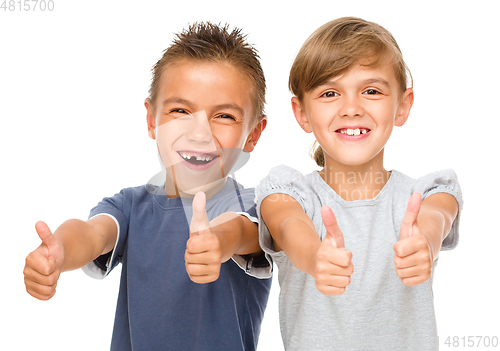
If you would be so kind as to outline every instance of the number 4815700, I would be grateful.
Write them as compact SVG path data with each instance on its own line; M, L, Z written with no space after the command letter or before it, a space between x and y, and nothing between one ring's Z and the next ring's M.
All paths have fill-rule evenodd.
M35 11L54 11L54 0L4 0L0 6L0 9L6 11L18 11L22 12Z
M491 336L465 336L461 337L457 336L448 336L445 341L444 344L449 347L481 347L479 346L486 347L498 347L499 343L497 336L489 337Z

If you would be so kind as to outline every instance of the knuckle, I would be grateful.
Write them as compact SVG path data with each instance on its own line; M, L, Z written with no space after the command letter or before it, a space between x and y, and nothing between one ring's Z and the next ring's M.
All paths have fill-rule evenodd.
M193 238L192 238L188 239L188 240L186 244L186 251L188 252L192 252L194 248L193 245L194 247L193 240L194 242Z

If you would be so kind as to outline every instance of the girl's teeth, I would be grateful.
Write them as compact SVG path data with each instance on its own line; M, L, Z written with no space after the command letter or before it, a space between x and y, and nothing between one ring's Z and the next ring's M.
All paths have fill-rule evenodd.
M345 134L353 136L357 136L358 135L367 133L367 131L366 129L362 129L356 128L358 129L349 129L343 130L341 131L344 135Z

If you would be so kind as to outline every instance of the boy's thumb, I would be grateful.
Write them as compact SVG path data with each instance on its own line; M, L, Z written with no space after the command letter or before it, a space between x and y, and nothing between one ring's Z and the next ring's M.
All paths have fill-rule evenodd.
M206 196L204 192L197 192L193 200L192 206L193 214L190 225L190 233L200 232L210 227L208 217L206 211Z

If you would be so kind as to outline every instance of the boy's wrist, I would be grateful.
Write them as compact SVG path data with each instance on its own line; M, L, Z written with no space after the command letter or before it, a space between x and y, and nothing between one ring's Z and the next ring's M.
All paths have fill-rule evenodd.
M243 221L240 215L232 212L226 212L210 222L211 227L210 228L211 232L219 239L221 254L221 262L225 262L229 260L239 248L243 231Z

